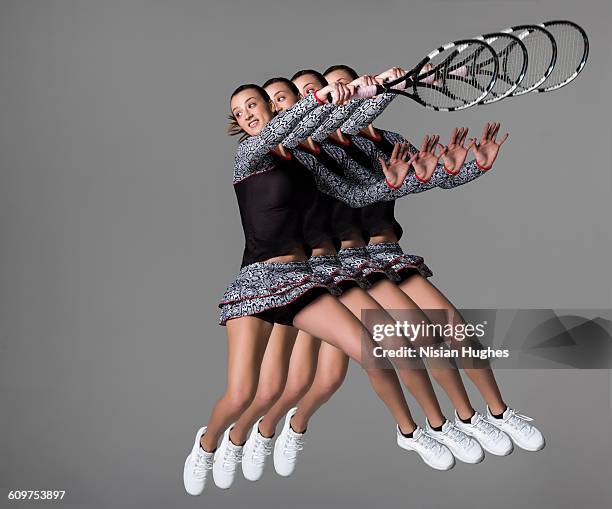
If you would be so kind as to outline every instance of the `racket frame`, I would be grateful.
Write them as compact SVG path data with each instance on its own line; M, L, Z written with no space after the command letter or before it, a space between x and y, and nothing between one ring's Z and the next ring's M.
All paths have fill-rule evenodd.
M589 40L585 30L576 23L568 20L550 20L537 25L546 28L551 25L564 24L569 25L576 29L582 36L584 41L585 47L582 59L574 73L566 80L562 83L546 87L545 85L536 89L538 93L553 91L565 86L575 79L582 70L586 64L588 59L590 46Z
M501 31L499 32L494 32L474 37L477 39L486 41L500 36L509 37L514 40L514 42L518 44L524 57L523 64L518 78L508 90L502 94L488 99L486 97L477 104L481 105L485 105L494 103L510 95L520 85L526 74L528 63L528 51L525 45L520 38L513 34ZM499 69L497 79L500 80ZM497 54L498 58L499 60L499 54Z
M430 53L402 77L387 82L383 85L377 85L377 93L392 93L406 96L414 100L426 108L436 111L458 111L473 106L486 97L493 87L497 78L499 62L496 52L489 44L482 40L476 39L462 39L452 42L446 43ZM419 74L419 71L436 56L444 51L455 47L457 52L460 53L466 49L461 49L462 46L472 45L476 43L490 52L494 58L494 70L489 83L482 93L477 99L456 107L439 107L428 104L417 95L416 90L418 86L427 86L419 83L425 78L436 72L435 68L423 74ZM405 90L399 90L391 87L401 84L402 82L406 82ZM406 92L410 87L414 93ZM417 80L411 79L418 76Z
M516 31L523 30L529 31L530 30L542 31L551 43L552 47L552 55L551 60L543 76L532 86L518 92L516 90L508 96L512 97L516 97L530 92L537 89L551 74L555 65L557 57L557 46L556 41L550 32L540 25L523 24L525 25L518 25L506 28L507 29L500 30L500 32L509 34ZM528 36L529 32L516 37L522 39Z

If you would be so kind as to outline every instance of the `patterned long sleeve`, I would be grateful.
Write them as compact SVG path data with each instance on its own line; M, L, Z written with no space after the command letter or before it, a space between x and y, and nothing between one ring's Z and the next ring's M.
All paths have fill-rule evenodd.
M290 134L282 141L282 145L290 149L295 147L319 129L322 123L326 122L328 118L335 108L333 104L328 103L317 107L306 115L298 124Z
M346 105L336 106L325 120L312 134L311 138L316 142L320 142L324 140L335 131L343 125L366 100L360 99L350 101Z
M314 177L318 187L321 191L355 208L363 207L381 201L391 201L410 194L421 192L423 186L428 185L418 181L413 173L407 176L401 186L397 189L391 189L383 179L379 179L374 183L366 185L355 182L331 171L323 165L312 155L298 148L293 150L293 154L300 163L310 170Z
M238 147L235 157L235 164L234 171L235 175L242 175L247 174L260 164L271 149L283 141L293 130L303 117L320 105L312 93L307 96L292 107L272 118L257 136L252 136L243 141Z
M391 93L382 93L375 97L364 101L353 113L350 117L340 128L343 133L351 135L356 134L374 121L398 95Z

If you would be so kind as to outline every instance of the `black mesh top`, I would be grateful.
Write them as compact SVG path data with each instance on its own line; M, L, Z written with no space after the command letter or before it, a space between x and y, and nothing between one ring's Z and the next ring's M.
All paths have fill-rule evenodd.
M303 232L303 222L304 214L319 194L314 180L310 171L297 162L291 155L286 159L271 151L274 167L263 172L254 174L235 184L234 188L237 196L245 239L245 246L241 267L256 262L291 253L298 247L304 248L305 252L310 251L305 244Z
M331 205L331 230L335 238L338 242L344 240L355 234L361 234L361 207L357 208L351 207L345 203L337 199L330 197ZM315 155L318 161L329 170L335 174L344 177L344 169L338 162L323 150L320 149ZM330 137L328 141L335 143ZM343 148L343 145L338 145Z
M373 236L380 235L391 230L393 231L398 240L402 237L403 231L402 227L396 219L394 214L395 208L395 201L386 201L374 203L365 207L361 211L361 222L363 230L363 234L366 240ZM394 146L379 130L376 129L377 139L368 137L376 146L382 152L389 158L393 150ZM367 156L351 143L351 157L356 158L352 153L359 152L361 156L367 159ZM367 166L372 166L370 162Z

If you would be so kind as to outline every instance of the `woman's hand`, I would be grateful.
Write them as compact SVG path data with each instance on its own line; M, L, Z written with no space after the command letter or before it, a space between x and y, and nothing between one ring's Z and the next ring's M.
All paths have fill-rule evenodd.
M383 72L376 76L375 77L377 83L381 85L388 81L392 81L401 77L405 75L407 71L400 67L393 67Z
M374 76L370 75L363 75L350 82L349 85L352 85L357 88L359 87L372 86L377 84L377 82Z
M487 123L483 131L480 143L477 143L476 139L470 140L474 142L472 148L476 162L480 167L488 169L492 166L502 145L506 140L510 134L506 133L498 142L496 139L500 127L500 123Z
M466 139L468 131L468 128L463 127L458 129L454 128L451 136L450 143L447 145L446 150L442 157L446 170L452 173L457 173L464 163L469 151L475 144L475 140L470 140L468 146L464 148L464 143Z
M447 148L443 147L441 151L437 154L435 152L438 147L442 147L442 145L438 143L439 139L439 135L427 135L423 140L419 151L416 155L416 160L412 163L417 177L420 181L427 182L433 174L440 158L446 154Z
M409 169L418 155L417 153L410 157L409 144L405 142L401 144L397 143L394 144L394 148L388 162L381 158L379 159L383 172L389 185L394 188L397 188L401 186L405 179Z
M335 82L324 87L316 92L317 96L321 101L330 102L333 104L340 105L344 104L350 100L355 91L355 87L350 84L344 84L337 82ZM331 101L329 101L329 97L331 94Z

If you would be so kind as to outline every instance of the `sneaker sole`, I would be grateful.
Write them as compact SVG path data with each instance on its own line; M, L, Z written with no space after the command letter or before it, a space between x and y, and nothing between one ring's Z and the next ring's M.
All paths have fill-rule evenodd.
M542 445L536 448L530 448L522 445L517 442L511 437L511 438L516 446L526 451L531 452L536 452L541 450L545 448L546 444L546 443L547 442L543 441Z
M445 468L436 466L428 461L427 459L420 454L417 450L405 447L398 444L398 447L402 449L410 452L414 452L420 457L423 462L431 468L440 471L447 471L451 469L455 466L455 462L453 460L453 463L449 466Z

